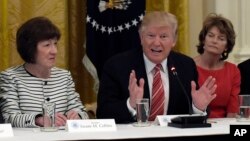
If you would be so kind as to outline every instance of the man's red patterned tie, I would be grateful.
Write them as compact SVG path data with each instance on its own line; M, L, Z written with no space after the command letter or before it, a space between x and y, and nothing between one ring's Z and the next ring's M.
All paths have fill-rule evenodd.
M160 71L162 67L161 64L157 64L154 69L153 83L152 90L152 96L151 107L150 112L149 121L151 121L155 120L156 116L159 115L163 115L164 111L164 100L165 102L164 90L162 81Z

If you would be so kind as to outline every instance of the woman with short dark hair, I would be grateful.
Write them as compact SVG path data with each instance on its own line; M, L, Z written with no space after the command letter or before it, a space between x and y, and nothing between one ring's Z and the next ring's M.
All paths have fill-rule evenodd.
M55 67L55 64L57 52L57 44L61 35L59 29L48 19L44 17L35 17L22 24L18 30L16 36L16 43L18 52L25 63L21 65L10 68L0 73L0 105L5 122L11 123L15 127L30 127L43 126L42 105L46 100L56 104L55 115L55 122L56 126L63 126L66 124L66 120L71 119L84 119L88 118L85 108L79 98L79 94L75 92L75 86L69 71Z

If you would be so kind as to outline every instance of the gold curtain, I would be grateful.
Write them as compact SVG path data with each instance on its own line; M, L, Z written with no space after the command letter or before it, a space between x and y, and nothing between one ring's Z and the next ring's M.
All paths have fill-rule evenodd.
M86 11L86 0L68 0L69 12L68 12L69 34L69 42L68 46L69 62L69 69L71 72L75 82L77 91L81 94L82 101L90 106L91 106L91 104L96 102L96 94L93 87L94 87L94 81L84 66L82 62L83 57L85 54L84 45L86 33L85 23Z
M24 22L29 19L36 16L45 16L51 19L60 29L62 36L59 42L57 61L56 66L70 70L76 85L76 89L85 105L90 105L96 102L96 95L93 89L93 80L85 68L82 63L82 59L85 53L83 46L85 39L85 34L86 0L1 0L0 3L0 71L7 69L9 67L23 63L16 50L15 45L15 36L17 28ZM169 11L177 16L179 23L179 35L177 45L174 49L187 54L188 48L188 7L187 9L188 0L146 0L146 11L159 10L164 10Z

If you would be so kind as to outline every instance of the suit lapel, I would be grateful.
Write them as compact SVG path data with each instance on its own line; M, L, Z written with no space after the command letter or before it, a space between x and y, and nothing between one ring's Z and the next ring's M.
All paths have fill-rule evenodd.
M175 59L172 52L170 52L168 59L167 65L168 69L169 81L169 98L168 111L167 109L168 113L172 113L172 111L174 107L175 103L175 98L176 100L175 96L176 92L176 88L177 88L179 87L175 87L178 85L174 75L173 74L171 70L172 67L176 67L175 68L177 67L175 63L174 64L174 59Z

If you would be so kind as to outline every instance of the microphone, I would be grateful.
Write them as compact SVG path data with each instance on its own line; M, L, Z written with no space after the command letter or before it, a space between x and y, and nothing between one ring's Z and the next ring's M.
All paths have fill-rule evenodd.
M189 115L181 115L174 118L172 118L170 123L168 123L168 126L180 128L189 128L206 127L211 127L211 124L209 123L207 123L207 119L205 115L193 114L193 111L191 101L185 88L184 87L182 82L181 82L175 67L173 65L171 68L171 71L181 88L187 100L188 104Z
M191 104L190 105L191 102L189 97L188 96L187 92L179 78L179 77L176 71L175 67L172 66L171 69L171 71L175 77L175 78L179 84L182 90L183 91L188 103L189 114L192 115L193 114L193 110Z

